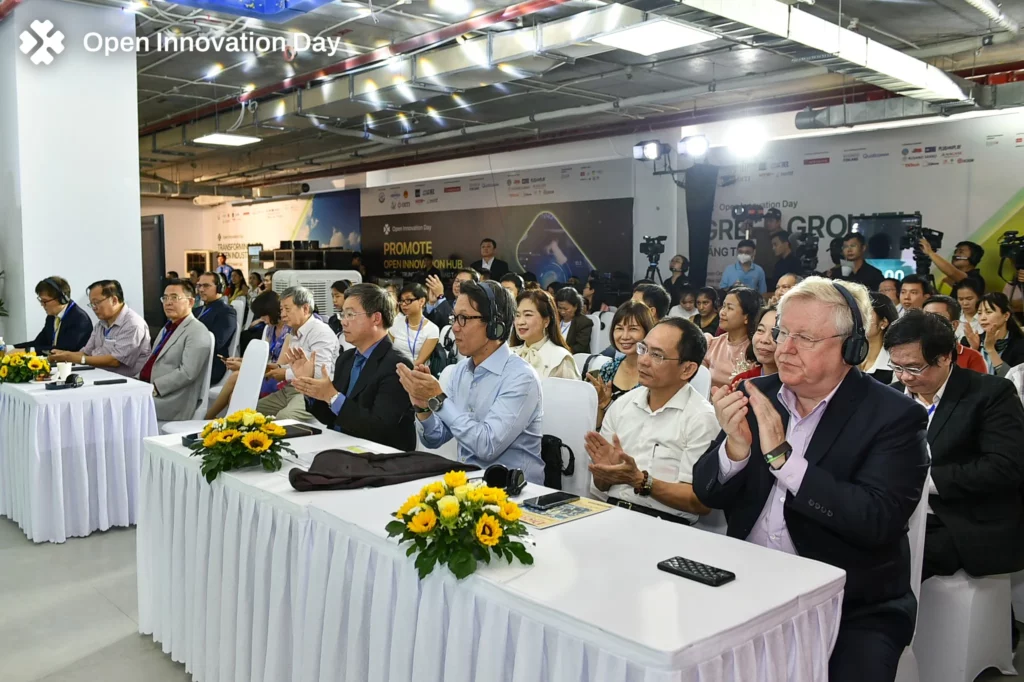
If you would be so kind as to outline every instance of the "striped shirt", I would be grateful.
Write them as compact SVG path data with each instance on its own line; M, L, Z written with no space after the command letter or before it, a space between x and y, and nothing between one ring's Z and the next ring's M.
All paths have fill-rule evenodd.
M112 372L133 378L140 372L151 352L151 338L148 326L140 315L125 305L112 325L101 320L96 323L88 342L81 352L88 356L96 356L111 355L121 363L118 368L106 368Z

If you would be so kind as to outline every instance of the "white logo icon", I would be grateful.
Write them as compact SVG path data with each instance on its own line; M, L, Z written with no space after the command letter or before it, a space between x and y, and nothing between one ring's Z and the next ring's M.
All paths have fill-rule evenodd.
M390 225L389 224L385 224L383 228L383 231L385 235L390 235L392 229Z
M64 50L64 34L59 31L54 31L54 26L52 22L34 20L30 26L33 31L25 30L20 35L22 52L27 55L31 55L31 60L35 65L43 64L48 65L53 62L54 54L61 54Z

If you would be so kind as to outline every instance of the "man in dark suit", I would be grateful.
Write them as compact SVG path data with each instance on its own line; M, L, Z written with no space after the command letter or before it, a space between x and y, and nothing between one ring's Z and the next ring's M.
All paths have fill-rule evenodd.
M223 294L225 286L224 280L218 273L208 272L200 276L197 289L204 306L195 315L215 336L215 357L212 365L211 384L215 384L223 378L226 368L221 358L230 356L232 343L237 332L237 311L229 304L228 300Z
M472 269L459 269L456 274L451 286L453 294L450 301L444 297L444 287L439 277L427 277L428 302L424 313L428 319L441 329L451 324L454 301L458 298L461 283L467 281L480 282L480 276L478 272Z
M53 276L40 281L35 288L37 299L47 314L44 326L35 339L14 345L18 348L34 348L38 354L45 354L52 350L79 351L87 344L92 333L93 325L91 317L71 299L71 287L64 278Z
M912 639L917 604L910 585L911 571L907 524L919 501L927 474L926 411L911 399L865 375L856 368L867 352L862 322L872 314L867 290L861 285L810 277L789 291L778 308L777 352L778 374L747 381L739 387L723 386L713 393L713 404L723 431L694 467L692 488L704 506L726 510L728 535L845 569L847 576L838 637L829 662L829 682L894 681L901 653ZM842 287L857 305L853 309L838 288Z
M956 364L956 336L948 320L933 313L910 310L886 331L885 345L897 378L901 380L907 394L926 408L930 416L928 435L932 461L929 483L929 500L922 580L935 575L950 575L961 569L973 576L1013 573L1024 568L1024 504L1020 495L1024 476L1024 410L1012 383L1004 378L963 369Z
M475 262L471 266L472 269L478 272L485 270L489 271L489 279L496 281L500 281L503 276L509 272L509 267L506 262L496 258L496 254L497 246L496 241L490 238L486 238L482 240L480 247L481 259Z
M399 363L411 367L393 348L387 333L395 318L394 302L381 287L371 284L359 284L348 288L341 317L346 340L355 346L342 354L336 363L333 378L313 378L313 369L317 361L314 353L308 361L301 358L290 365L297 376L292 385L307 398L307 409L315 417L329 427L355 437L362 438L404 451L416 450L416 438L412 406L407 393L401 386L396 368Z

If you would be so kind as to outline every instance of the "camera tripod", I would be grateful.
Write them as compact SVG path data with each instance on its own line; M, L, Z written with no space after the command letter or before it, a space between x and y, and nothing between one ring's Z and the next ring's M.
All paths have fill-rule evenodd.
M664 281L659 268L660 254L656 254L648 257L649 262L649 266L645 274L645 279L663 285Z

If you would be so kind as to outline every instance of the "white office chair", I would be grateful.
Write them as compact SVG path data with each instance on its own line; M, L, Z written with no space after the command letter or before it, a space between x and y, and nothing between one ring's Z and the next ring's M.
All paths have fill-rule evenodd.
M207 393L207 400L216 401L227 380L228 372L226 372L217 383L211 384ZM228 355L231 357L237 357L240 346L240 332L236 330L235 334L229 345L231 350Z
M593 321L592 333L590 343L590 349L592 354L600 353L607 345L608 334L605 331L600 318L599 314L591 314L587 316Z
M230 304L236 310L236 331L230 346L229 357L237 357L239 353L240 341L240 334L245 327L246 307L246 301L244 297L240 297Z
M574 453L574 467L572 476L563 476L561 489L581 497L592 497L590 491L592 476L588 469L591 461L584 444L586 433L595 429L598 405L596 389L589 382L557 378L547 378L542 381L543 411L542 434L559 437ZM567 463L564 454L562 463Z
M707 400L710 400L711 384L711 377L709 369L702 364L690 382L691 386L701 395Z
M910 520L908 536L911 556L911 587L916 597L920 600L921 594L921 583L927 512L927 490L923 490L921 499ZM920 682L919 668L913 646L913 639L911 645L905 648L900 660L896 678L896 682Z
M464 356L458 353L458 348L454 341L454 337L452 335L452 325L445 325L440 331L438 343L444 348L450 345L455 351L457 357L461 360Z
M584 367L588 358L590 357L591 353L575 353L573 357L578 371L582 377Z
M417 447L420 452L428 452L440 455L455 462L458 458L458 449L457 442L454 437L437 449L427 448L419 438L419 434L417 431ZM457 365L449 365L442 370L438 380L446 395L449 391L450 382L452 373Z
M583 371L583 366L586 365L587 373L592 372L602 367L606 364L612 361L612 359L604 355L596 354L592 356L587 356L591 358L588 366L586 363L586 357L584 359L584 365L581 365L581 375Z
M252 340L247 346L227 410L228 415L244 409L255 409L258 401L269 353L269 344L263 340ZM161 428L162 433L194 433L200 431L206 424L205 413L207 408L204 407L202 414L198 414L195 420L165 423Z
M1015 385L1017 392L1019 398L1024 402L1024 364L1020 364L1010 369L1005 377Z
M918 627L913 646L921 680L925 682L972 682L985 668L994 667L1006 675L1015 675L1010 627L1011 579L1008 574L977 578L970 577L962 570L951 576L935 576L922 583L918 615Z

